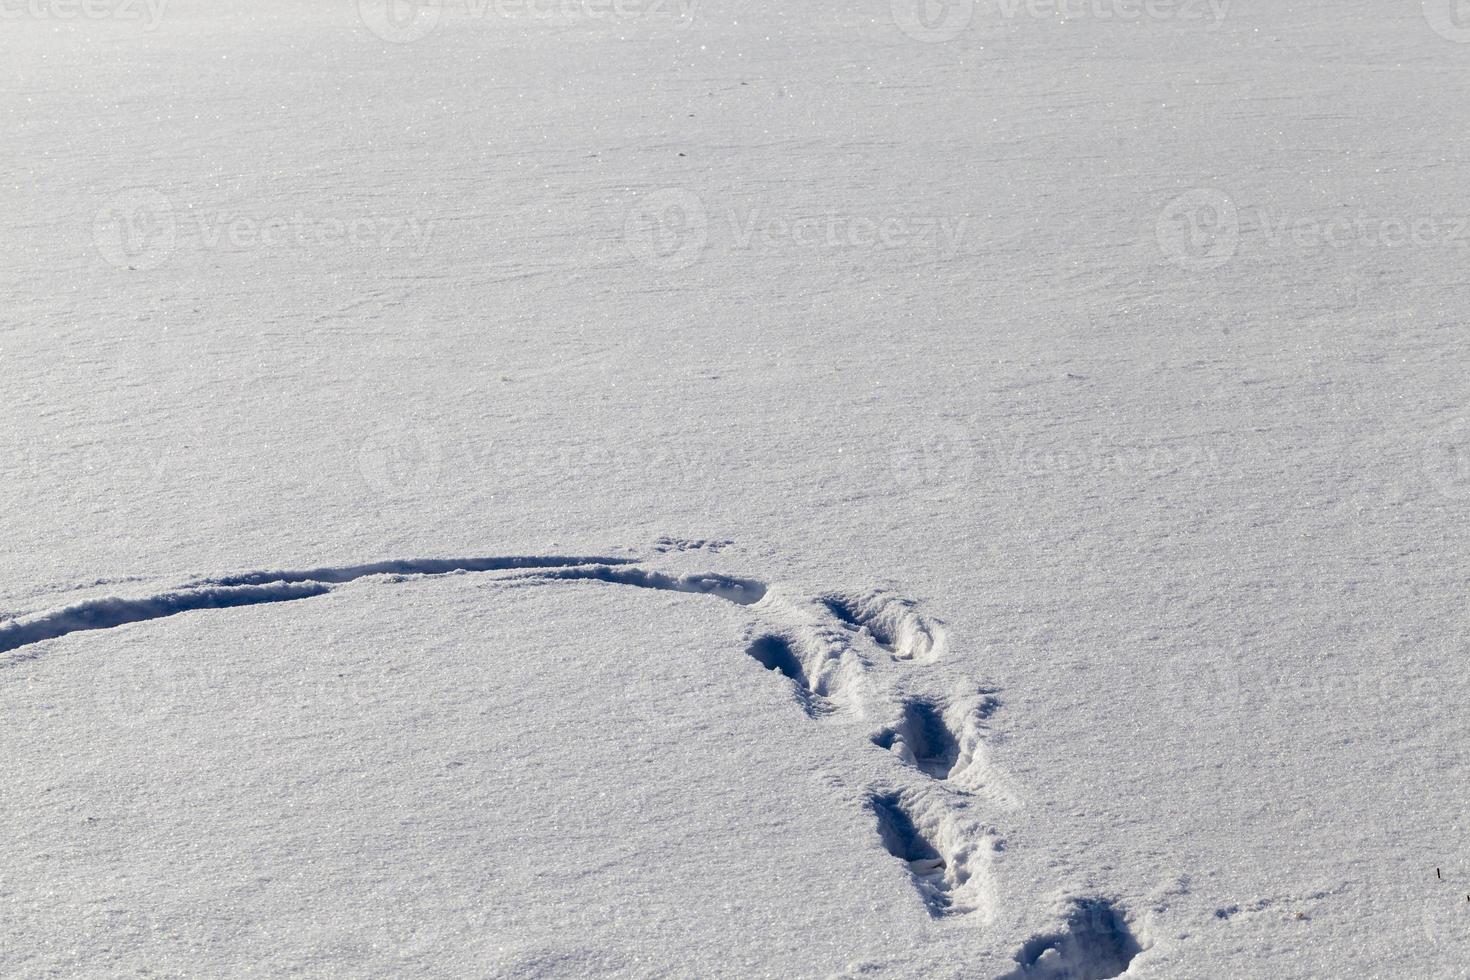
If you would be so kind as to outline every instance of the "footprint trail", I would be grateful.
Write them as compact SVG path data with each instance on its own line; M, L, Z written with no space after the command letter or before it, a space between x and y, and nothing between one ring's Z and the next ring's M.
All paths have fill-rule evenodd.
M310 599L359 580L374 579L373 587L422 578L475 573L503 573L496 580L530 586L579 581L714 597L751 609L756 621L747 634L745 651L757 667L782 676L798 706L815 722L839 715L889 719L868 741L895 759L890 785L867 789L865 798L883 849L904 866L925 909L935 918L990 922L992 915L991 864L1005 844L994 830L970 817L971 799L977 792L1008 807L1019 805L1004 776L989 764L987 720L1001 707L993 688L936 694L909 690L948 651L948 631L915 602L883 589L797 598L758 579L710 573L678 575L641 566L640 559L614 556L512 556L400 559L298 570L261 570L199 579L143 597L92 599L0 621L0 669L39 658L48 648L40 644L78 632L110 629L190 612ZM1029 938L1016 955L1016 969L1003 980L1116 977L1143 948L1129 929L1125 911L1108 898L1072 898L1057 929ZM663 538L654 552L720 550L730 542Z

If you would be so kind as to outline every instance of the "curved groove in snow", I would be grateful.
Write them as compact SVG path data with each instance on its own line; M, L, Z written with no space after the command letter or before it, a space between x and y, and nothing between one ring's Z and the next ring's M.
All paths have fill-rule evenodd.
M629 566L637 559L603 556L493 556L489 557L406 559L304 570L264 570L198 580L156 595L137 598L104 597L0 622L0 654L75 632L108 629L197 610L228 608L302 599L327 594L336 586L375 575L432 576L477 572L525 570L527 580L582 579L678 592L713 595L741 605L751 605L764 597L767 587L760 581L710 574L676 576ZM17 655L0 662L0 668L33 659L34 655Z

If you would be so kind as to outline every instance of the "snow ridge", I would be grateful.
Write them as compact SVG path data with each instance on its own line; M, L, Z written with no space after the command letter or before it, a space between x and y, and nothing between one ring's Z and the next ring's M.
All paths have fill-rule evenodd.
M853 594L831 594L821 597L821 602L844 624L854 629L865 630L878 645L899 659L930 663L942 658L947 635L942 623L920 612L915 602L883 590Z

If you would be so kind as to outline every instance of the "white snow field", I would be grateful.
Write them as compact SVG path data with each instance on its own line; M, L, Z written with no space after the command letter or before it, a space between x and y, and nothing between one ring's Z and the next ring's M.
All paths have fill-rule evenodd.
M0 228L6 245L0 313L0 977L435 977L1414 978L1470 976L1470 575L1470 195L1470 10L1454 0L698 0L0 0Z

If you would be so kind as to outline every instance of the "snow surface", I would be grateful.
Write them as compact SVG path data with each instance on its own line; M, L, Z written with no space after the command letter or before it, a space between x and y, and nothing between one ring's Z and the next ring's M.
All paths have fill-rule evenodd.
M1469 20L1451 0L847 2L453 0L416 9L374 0L0 0L1 155L0 502L6 515L0 579L0 976L1455 977L1470 963L1470 672L1466 672L1470 465L1466 333Z

